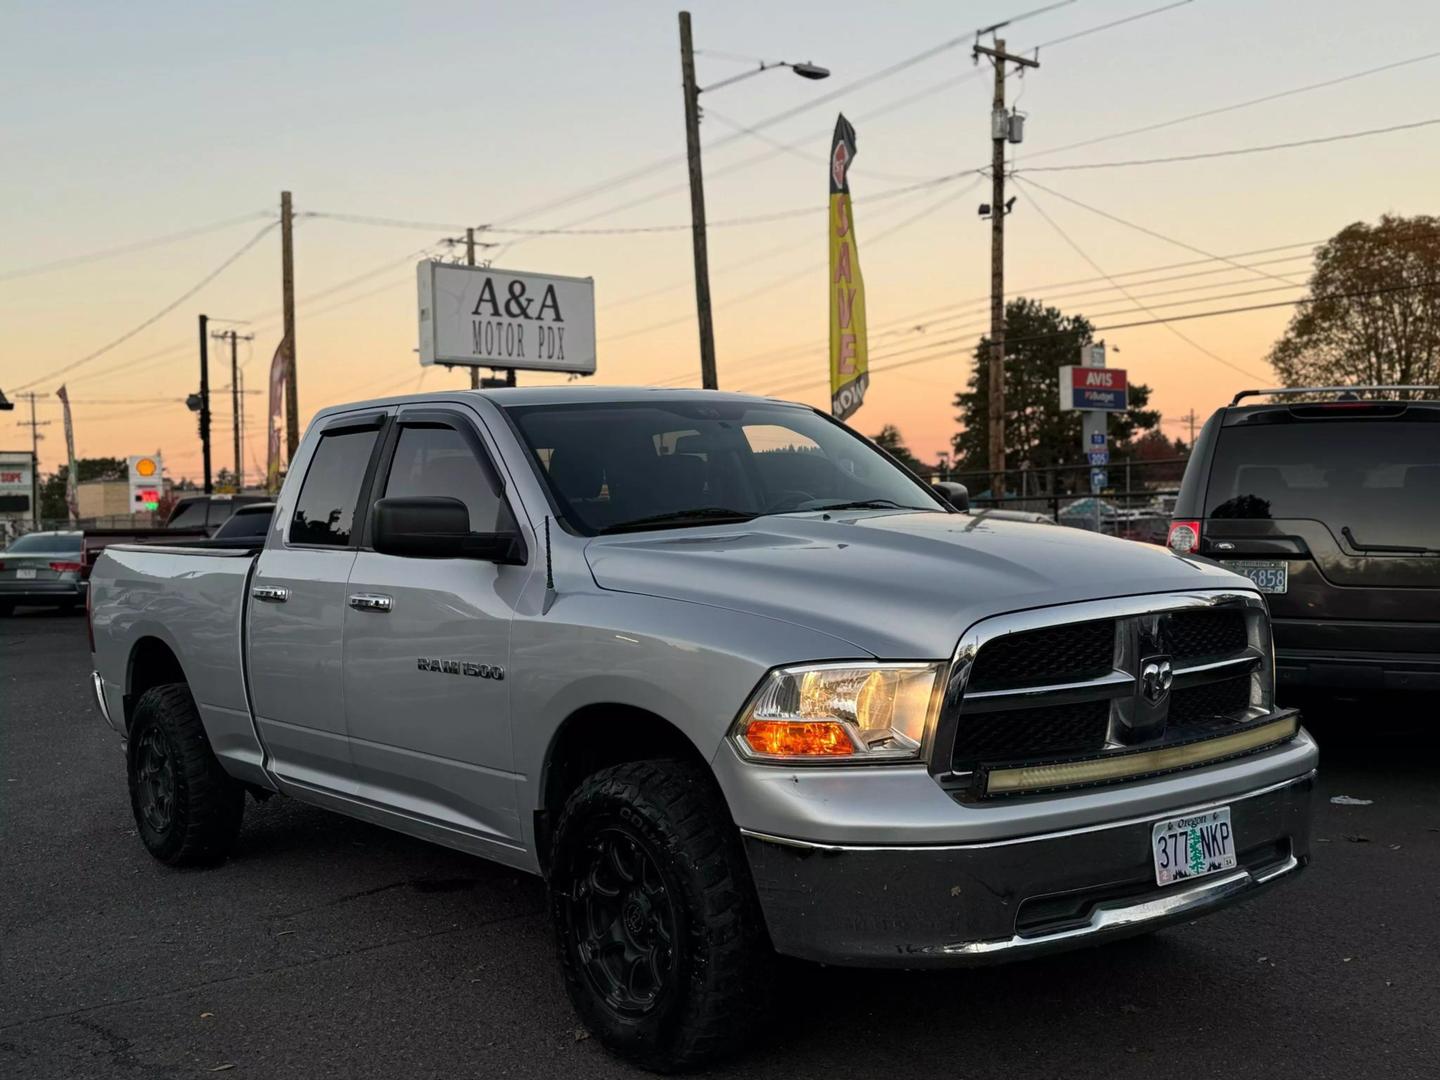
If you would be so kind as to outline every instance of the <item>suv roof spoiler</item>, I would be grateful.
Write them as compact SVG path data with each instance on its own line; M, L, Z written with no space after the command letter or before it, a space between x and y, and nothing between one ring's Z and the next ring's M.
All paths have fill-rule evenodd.
M1440 392L1440 385L1363 385L1361 386L1344 386L1262 389L1244 390L1236 394L1230 403L1231 407L1237 405L1245 398L1257 396L1291 396L1317 394L1339 394L1366 391L1425 391Z

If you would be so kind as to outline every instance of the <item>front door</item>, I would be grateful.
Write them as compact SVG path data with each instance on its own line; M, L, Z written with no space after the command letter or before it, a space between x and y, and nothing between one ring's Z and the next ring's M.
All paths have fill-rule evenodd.
M510 730L508 666L512 606L530 570L527 566L502 566L474 559L420 558L382 554L362 547L350 572L344 633L344 693L350 741L361 796L380 805L500 843L519 843L520 829ZM463 410L421 407L400 412L375 481L375 497L450 495L467 503L472 532L494 532L513 521L494 465L474 421Z
M346 591L359 540L358 516L371 463L377 454L383 414L372 412L360 417L331 420L311 446L301 449L294 466L305 471L298 493L277 505L271 533L251 581L247 612L248 642L247 660L253 712L269 757L269 768L280 780L322 792L352 794L356 786L346 737L341 664Z

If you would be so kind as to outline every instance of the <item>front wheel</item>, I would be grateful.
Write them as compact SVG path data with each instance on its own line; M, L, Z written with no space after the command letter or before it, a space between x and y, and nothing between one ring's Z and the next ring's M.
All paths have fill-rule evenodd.
M144 847L159 861L176 866L219 862L227 855L238 834L244 810L244 788L224 771L212 750L188 687L183 684L167 684L148 689L136 704L128 739L127 762L132 809Z
M749 872L728 812L710 776L698 767L673 759L622 764L593 774L570 796L557 826L550 879L551 905L569 995L584 1024L610 1049L646 1067L666 1072L737 1053L762 1019L770 951Z

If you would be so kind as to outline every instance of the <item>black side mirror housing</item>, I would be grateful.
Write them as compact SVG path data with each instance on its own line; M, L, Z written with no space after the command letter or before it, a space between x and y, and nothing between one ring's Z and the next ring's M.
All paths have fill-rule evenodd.
M960 512L968 512L970 506L968 488L962 483L950 481L940 481L933 484L949 502Z
M469 531L469 511L461 500L446 496L382 498L373 505L371 525L371 544L378 553L410 557L433 558L467 558L504 564L524 564L526 555L524 545L518 533L477 533Z

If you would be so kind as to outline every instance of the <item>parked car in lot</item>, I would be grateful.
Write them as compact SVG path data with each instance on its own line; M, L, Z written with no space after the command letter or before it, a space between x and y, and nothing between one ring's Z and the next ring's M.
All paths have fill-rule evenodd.
M132 808L143 845L163 863L222 859L239 832L246 793L282 794L545 876L568 990L582 1020L610 1047L652 1068L677 1069L735 1050L765 1021L773 951L823 963L900 968L945 967L1019 959L1186 922L1293 876L1307 862L1316 748L1293 711L1275 706L1269 620L1255 584L1205 561L1097 535L966 515L845 426L806 406L716 392L547 387L393 398L322 410L299 446L262 544L108 548L92 575L94 682L100 712L125 742Z
M213 494L190 496L179 499L172 508L165 524L167 529L191 532L197 529L203 529L207 535L212 535L241 507L271 501L268 495L246 495Z
M1168 543L1177 553L1202 555L1249 577L1266 595L1272 615L1279 683L1295 688L1440 690L1440 387L1360 387L1245 391L1211 417L1196 440L1170 526Z
M78 531L37 531L19 537L0 553L0 616L9 616L17 606L55 606L72 609L84 601L84 565L82 557L82 533Z

